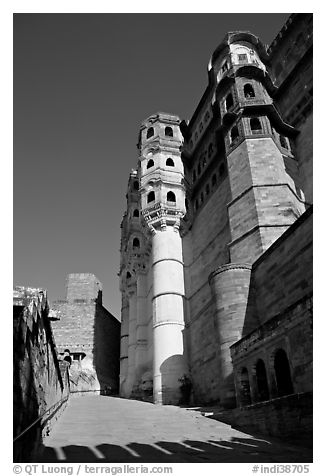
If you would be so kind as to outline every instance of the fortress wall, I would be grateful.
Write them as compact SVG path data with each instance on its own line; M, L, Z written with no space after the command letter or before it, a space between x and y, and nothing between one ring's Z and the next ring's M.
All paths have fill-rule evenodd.
M300 133L296 139L295 146L295 151L297 160L298 158L300 175L303 190L305 195L305 198L308 203L313 203L313 132L313 118L312 113L307 119L304 124L300 125Z
M218 349L216 331L214 327L214 319L215 311L208 279L209 275L215 268L229 261L227 245L230 240L230 235L226 205L230 198L229 184L227 177L198 212L194 220L192 229L183 242L184 254L186 294L187 298L186 313L186 335L189 342L187 346L195 398L203 402L209 402L217 399L219 382L218 369Z
M41 416L52 406L69 395L69 381L66 362L58 362L54 339L48 314L49 310L45 292L39 289L17 287L14 291L13 323L14 327L14 405L14 437L18 436L31 424ZM53 424L65 407L65 402L61 402L60 406L54 409L14 444L14 462L30 461L42 440L43 436L48 434Z
M263 323L306 295L312 295L312 208L311 206L279 239L254 263L252 271L253 277L253 285L255 289L256 297L255 296L257 314L261 323Z

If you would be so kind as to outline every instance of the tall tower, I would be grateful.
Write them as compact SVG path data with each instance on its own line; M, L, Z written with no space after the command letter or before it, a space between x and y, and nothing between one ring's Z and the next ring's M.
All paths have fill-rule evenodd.
M268 74L268 57L264 48L257 37L247 32L234 32L227 35L223 43L215 50L210 63L210 77L214 79L215 87L213 107L219 119L217 130L217 141L221 142L225 151L231 195L231 199L227 205L231 240L228 244L230 263L221 266L211 273L209 281L216 304L216 325L219 344L221 374L220 397L221 403L226 406L233 406L235 400L230 352L229 347L240 338L245 327L254 327L256 323L245 322L250 278L251 264L269 248L305 210L304 196L298 184L298 163L291 149L291 140L295 138L297 131L283 120L272 100L277 90Z
M185 196L183 167L180 150L182 143L182 137L179 127L180 120L177 116L161 113L149 117L142 123L138 146L140 153L139 169L140 185L141 209L144 219L152 234L151 242L152 246L151 262L153 281L152 305L153 311L153 395L155 403L172 404L178 403L180 399L180 383L179 379L187 373L187 367L184 346L184 275L182 249L182 242L179 232L180 220L185 213Z

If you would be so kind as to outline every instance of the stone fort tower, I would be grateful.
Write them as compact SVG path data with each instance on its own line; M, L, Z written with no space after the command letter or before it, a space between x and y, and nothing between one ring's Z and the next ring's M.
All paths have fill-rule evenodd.
M194 400L204 402L215 401L228 408L235 405L235 389L230 347L260 325L262 317L251 311L248 299L252 278L252 266L294 224L310 205L305 198L305 193L311 196L311 186L307 178L310 165L299 161L304 154L298 148L299 131L283 118L282 110L284 85L280 89L275 74L272 53L265 48L256 36L248 32L229 32L210 58L208 69L208 85L190 121L180 121L177 116L159 113L148 118L141 126L138 146L139 152L138 169L132 172L129 180L127 210L122 223L121 260L120 278L122 295L122 333L120 391L124 396L149 394L152 379L154 403L177 403L180 398L180 379L187 374L192 380ZM290 29L292 35L311 27L309 18L297 16ZM302 43L300 54L307 57L309 46Z
M119 360L119 345L120 323L102 304L102 284L93 273L74 273L68 275L66 279L66 299L54 301L51 306L52 326L59 355L64 357L68 349L71 361L70 372L70 379L71 391L83 391L98 390L104 393L109 391L114 393L118 391Z

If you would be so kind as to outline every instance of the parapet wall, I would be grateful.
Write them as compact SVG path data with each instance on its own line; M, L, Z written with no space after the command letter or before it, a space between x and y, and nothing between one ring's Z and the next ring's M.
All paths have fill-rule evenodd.
M14 444L14 462L32 461L34 455L45 436L49 433L54 422L64 409L69 393L69 385L68 366L66 362L59 362L56 353L56 349L48 314L49 309L46 292L40 289L16 287L14 291L13 315L14 333L14 438L18 438ZM33 422L37 422L26 433L19 437ZM44 415L47 410L51 410L48 414Z

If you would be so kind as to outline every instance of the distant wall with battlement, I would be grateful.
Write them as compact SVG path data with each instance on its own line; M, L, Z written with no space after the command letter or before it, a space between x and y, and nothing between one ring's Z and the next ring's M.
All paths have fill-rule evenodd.
M71 392L96 390L106 393L110 392L114 393L118 391L120 340L120 323L102 304L102 285L95 275L88 273L75 273L67 275L66 282L66 299L55 301L51 305L53 317L53 328L59 352L62 358L65 350L69 349L71 361L70 373L71 381Z

